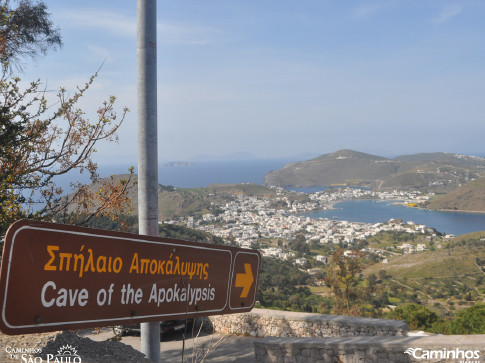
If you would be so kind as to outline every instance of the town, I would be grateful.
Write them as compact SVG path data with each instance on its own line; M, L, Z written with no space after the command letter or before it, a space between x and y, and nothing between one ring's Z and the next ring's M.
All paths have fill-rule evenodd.
M430 198L418 192L377 192L363 189L346 187L333 189L309 194L309 201L305 202L290 201L285 190L281 188L274 188L277 192L277 198L259 197L243 195L236 196L233 201L217 206L222 212L217 215L208 213L197 219L193 217L184 217L176 221L170 221L165 223L182 223L189 227L205 231L225 239L238 246L248 248L260 247L257 241L268 240L290 241L298 234L304 235L307 243L311 243L323 245L334 244L351 248L356 242L386 231L406 232L412 234L434 234L434 230L424 225L418 225L411 221L394 221L390 223L386 221L376 224L357 222L341 221L319 218L312 218L305 216L306 212L333 208L336 203L343 201L357 199L374 199L384 201L394 201L411 205L416 205ZM301 256L298 259L294 251L283 249L281 243L277 246L270 246L260 249L263 255L285 260L289 260L298 265L306 265L307 259ZM398 247L404 253L410 253L427 249L426 245L422 244L414 245L406 243ZM365 251L375 253L384 258L385 251L373 249ZM327 263L327 256L317 255L315 259L323 263ZM275 202L286 207L279 209L274 208Z

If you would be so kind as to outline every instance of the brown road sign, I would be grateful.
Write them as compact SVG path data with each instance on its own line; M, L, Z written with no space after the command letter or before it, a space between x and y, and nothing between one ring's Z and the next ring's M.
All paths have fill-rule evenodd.
M7 334L18 334L153 321L178 319L186 317L226 314L249 311L254 307L260 263L260 253L255 250L199 243L41 222L24 220L14 223L8 230L5 239L0 276L0 302L1 310L0 329Z

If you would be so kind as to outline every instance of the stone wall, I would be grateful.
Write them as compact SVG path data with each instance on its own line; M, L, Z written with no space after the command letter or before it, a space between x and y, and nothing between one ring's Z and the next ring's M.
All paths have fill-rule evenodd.
M245 313L215 316L210 317L214 330L226 334L233 334L260 337L340 337L365 336L405 336L408 329L407 324L403 321L363 318L344 316L291 312L263 309L253 309L250 313Z
M265 362L272 363L317 363L321 362L350 363L364 362L368 363L409 362L478 362L485 363L485 335L435 336L407 336L408 325L402 321L290 312L262 309L253 309L250 313L245 313L210 317L211 324L216 332L265 338L256 339L254 345L255 361L259 363Z
M259 363L275 363L279 362L292 363L321 363L325 362L352 363L363 362L367 363L434 362L485 362L485 335L472 335L470 336L435 336L419 337L385 336L342 338L266 338L256 340L254 344L255 354L255 361Z

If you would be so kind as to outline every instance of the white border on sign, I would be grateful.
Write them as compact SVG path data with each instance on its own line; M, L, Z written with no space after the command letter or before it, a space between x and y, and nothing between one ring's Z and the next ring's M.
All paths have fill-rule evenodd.
M159 241L151 241L133 238L104 235L100 235L92 233L46 228L27 225L19 228L14 234L12 239L9 258L7 262L8 263L4 301L2 309L2 319L6 326L12 329L19 329L36 327L59 326L71 324L81 324L101 322L118 321L132 318L135 319L150 319L158 317L166 317L184 314L182 313L162 314L148 315L132 317L125 317L105 319L86 320L51 323L42 323L27 325L14 326L9 324L6 319L5 313L7 298L11 264L15 241L17 234L24 229L28 229L48 231L60 233L72 234L86 236L92 236L110 239L118 239L140 243L159 244L177 247L182 247L193 248L201 250L205 250L229 253L230 257L229 275L227 278L228 284L227 288L226 301L222 309L202 310L197 311L197 314L210 313L222 311L227 307L230 294L232 279L231 273L233 270L233 266L232 251L224 249L203 247L204 246L181 245L174 243Z

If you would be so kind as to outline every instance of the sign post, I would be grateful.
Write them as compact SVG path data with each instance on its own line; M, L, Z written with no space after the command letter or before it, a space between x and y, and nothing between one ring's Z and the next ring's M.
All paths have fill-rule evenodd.
M100 230L50 223L23 220L15 223L7 230L0 274L0 298L1 310L0 329L7 334L20 334L116 325L155 321L180 319L191 317L226 314L250 311L255 304L260 261L260 251L210 244L206 244L125 233Z
M157 143L158 139L157 130L157 52L156 13L156 0L137 0L137 61L138 73L137 92L138 114L138 199L139 233L145 235L158 236L158 150ZM141 328L141 351L151 360L157 363L160 361L160 325L155 323L142 323Z

